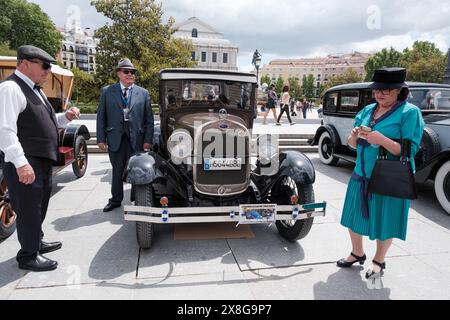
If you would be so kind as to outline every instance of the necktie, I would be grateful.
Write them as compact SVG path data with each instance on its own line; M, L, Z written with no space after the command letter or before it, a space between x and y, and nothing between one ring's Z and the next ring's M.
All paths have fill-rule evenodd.
M123 91L123 98L126 100L128 97L128 92L129 88L124 88Z

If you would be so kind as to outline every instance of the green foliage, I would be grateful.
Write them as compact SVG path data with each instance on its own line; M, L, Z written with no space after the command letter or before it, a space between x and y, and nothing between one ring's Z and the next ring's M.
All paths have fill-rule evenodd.
M309 76L304 75L302 81L302 87L301 85L302 91L302 95L306 97L308 99L315 97L315 80L314 76L310 74Z
M85 104L98 103L100 95L101 87L101 83L97 80L91 74L84 72L77 68L73 68L72 71L74 74L74 85L72 97L72 101L75 101L76 104L83 103Z
M0 43L8 43L10 49L16 50L23 45L33 45L39 47L54 56L60 51L62 36L57 30L47 14L42 11L39 5L22 0L0 0Z
M16 57L17 56L17 52L14 50L10 49L7 43L0 43L0 55L3 56L12 56Z
M265 82L268 85L272 84L271 83L271 77L268 75L264 75L261 77L261 81L260 85L264 84Z
M279 76L275 84L275 92L280 95L282 92L283 87L284 85L284 81L282 77L280 76Z
M344 84L351 83L356 83L361 82L365 79L359 75L357 71L351 68L349 70L348 68L344 74L330 77L325 87L325 91L332 87Z
M407 76L408 81L428 82L437 83L442 83L445 71L446 63L446 55L436 48L435 44L428 41L416 41L413 45L412 49L405 49L403 53L402 64L406 66L408 71Z
M301 87L299 81L300 80L296 77L292 77L288 79L288 81L290 89L290 96L295 99L299 99L301 95Z
M97 75L101 83L112 83L116 77L115 67L120 59L125 57L129 58L138 70L137 83L150 91L153 102L157 101L158 91L159 73L161 69L176 67L191 67L195 65L191 58L192 46L189 42L171 37L175 31L173 28L174 20L171 16L166 24L162 23L163 10L161 4L157 4L154 0L97 0L90 3L100 12L112 21L96 31L96 37L100 40L96 57L98 66Z
M402 53L398 52L392 46L389 50L384 48L379 52L374 55L375 56L370 57L365 65L366 76L365 81L371 81L373 77L375 70L384 67L397 67L402 66L401 60L402 58Z

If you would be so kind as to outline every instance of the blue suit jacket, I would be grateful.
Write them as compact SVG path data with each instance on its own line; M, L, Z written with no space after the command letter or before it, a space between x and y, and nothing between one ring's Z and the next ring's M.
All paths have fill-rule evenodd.
M121 96L121 88L119 83L109 86L103 88L97 113L97 143L107 143L109 151L114 152L118 151L124 131L124 123L123 104ZM144 143L152 144L153 140L154 126L154 120L151 105L151 101L150 96L147 90L141 87L134 85L131 91L130 98L129 124L131 145L135 152L142 151Z

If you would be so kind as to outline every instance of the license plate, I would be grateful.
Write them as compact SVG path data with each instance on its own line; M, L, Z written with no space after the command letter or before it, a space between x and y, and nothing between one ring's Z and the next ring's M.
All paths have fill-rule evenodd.
M242 163L242 159L226 158L212 158L210 159L204 159L204 170L207 171L222 171L241 170Z
M275 204L269 204L265 205L240 205L240 211L239 224L248 224L269 223L273 223L276 221L277 205Z

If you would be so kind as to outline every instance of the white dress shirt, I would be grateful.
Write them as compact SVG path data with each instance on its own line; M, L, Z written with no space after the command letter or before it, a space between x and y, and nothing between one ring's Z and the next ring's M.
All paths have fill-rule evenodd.
M16 168L20 168L28 163L17 135L17 123L20 113L26 109L27 102L26 98L18 84L12 81L6 81L0 84L0 149L5 155L5 162L12 162ZM35 93L40 98L43 103L45 103L44 99L34 87L35 83L29 78L18 70L15 70L15 75L22 79ZM58 127L63 128L70 122L65 116L65 113L60 113L55 115L58 123ZM45 95L41 90L41 94Z

